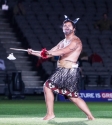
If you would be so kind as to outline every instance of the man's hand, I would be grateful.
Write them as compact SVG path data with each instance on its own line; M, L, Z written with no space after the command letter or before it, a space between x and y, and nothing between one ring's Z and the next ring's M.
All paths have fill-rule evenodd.
M41 57L41 51L36 51L32 49L27 49L28 54L33 55L39 57Z
M28 54L32 54L33 50L32 49L28 49L27 53L28 51Z

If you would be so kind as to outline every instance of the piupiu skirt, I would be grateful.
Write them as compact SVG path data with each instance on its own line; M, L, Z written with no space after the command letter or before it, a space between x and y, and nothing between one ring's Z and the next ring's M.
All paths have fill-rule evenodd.
M59 94L61 94L68 97L73 97L77 98L79 94L78 95L79 91L79 81L80 77L79 68L73 68L75 67L69 68L61 67L57 67L55 71L48 79L44 84L45 86L49 88L53 91Z

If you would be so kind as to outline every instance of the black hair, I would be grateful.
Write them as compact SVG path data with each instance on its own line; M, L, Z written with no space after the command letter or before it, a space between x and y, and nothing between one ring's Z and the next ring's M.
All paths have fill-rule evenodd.
M71 23L74 29L75 27L76 29L75 23L74 25L73 21L68 19L69 20L65 20L63 23L63 25L68 22L72 22Z

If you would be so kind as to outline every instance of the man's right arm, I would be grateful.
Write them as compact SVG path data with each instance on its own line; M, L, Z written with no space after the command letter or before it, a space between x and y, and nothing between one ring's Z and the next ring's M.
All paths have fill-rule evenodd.
M28 54L36 56L41 57L41 51L37 51L33 52L35 51L31 49L28 49Z
M36 56L41 57L41 51L37 51L33 52L35 51L31 49L28 49L28 54ZM63 40L61 41L54 47L50 50L51 52L51 50L54 51L58 50L60 48L60 44L64 41ZM47 55L48 58L52 57L52 55Z

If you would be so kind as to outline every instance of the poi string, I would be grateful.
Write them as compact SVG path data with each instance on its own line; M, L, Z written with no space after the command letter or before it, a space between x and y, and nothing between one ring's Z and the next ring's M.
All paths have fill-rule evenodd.
M46 48L45 48L41 50L41 56L43 59L47 59L47 52ZM28 50L24 49L12 48L10 48L10 49L18 51L24 51L28 52ZM32 52L38 53L38 51L36 51L32 50Z
M12 50L23 51L24 51L28 52L29 51L25 49L21 49L13 48L9 48ZM33 51L31 52L39 52L37 51L31 50Z
M15 60L17 58L15 57L14 56L12 52L11 55L10 53L8 57L6 58L10 60ZM20 51L24 51L28 52L28 50L24 49L11 48L9 49ZM32 52L39 52L37 51L33 51L32 49Z

